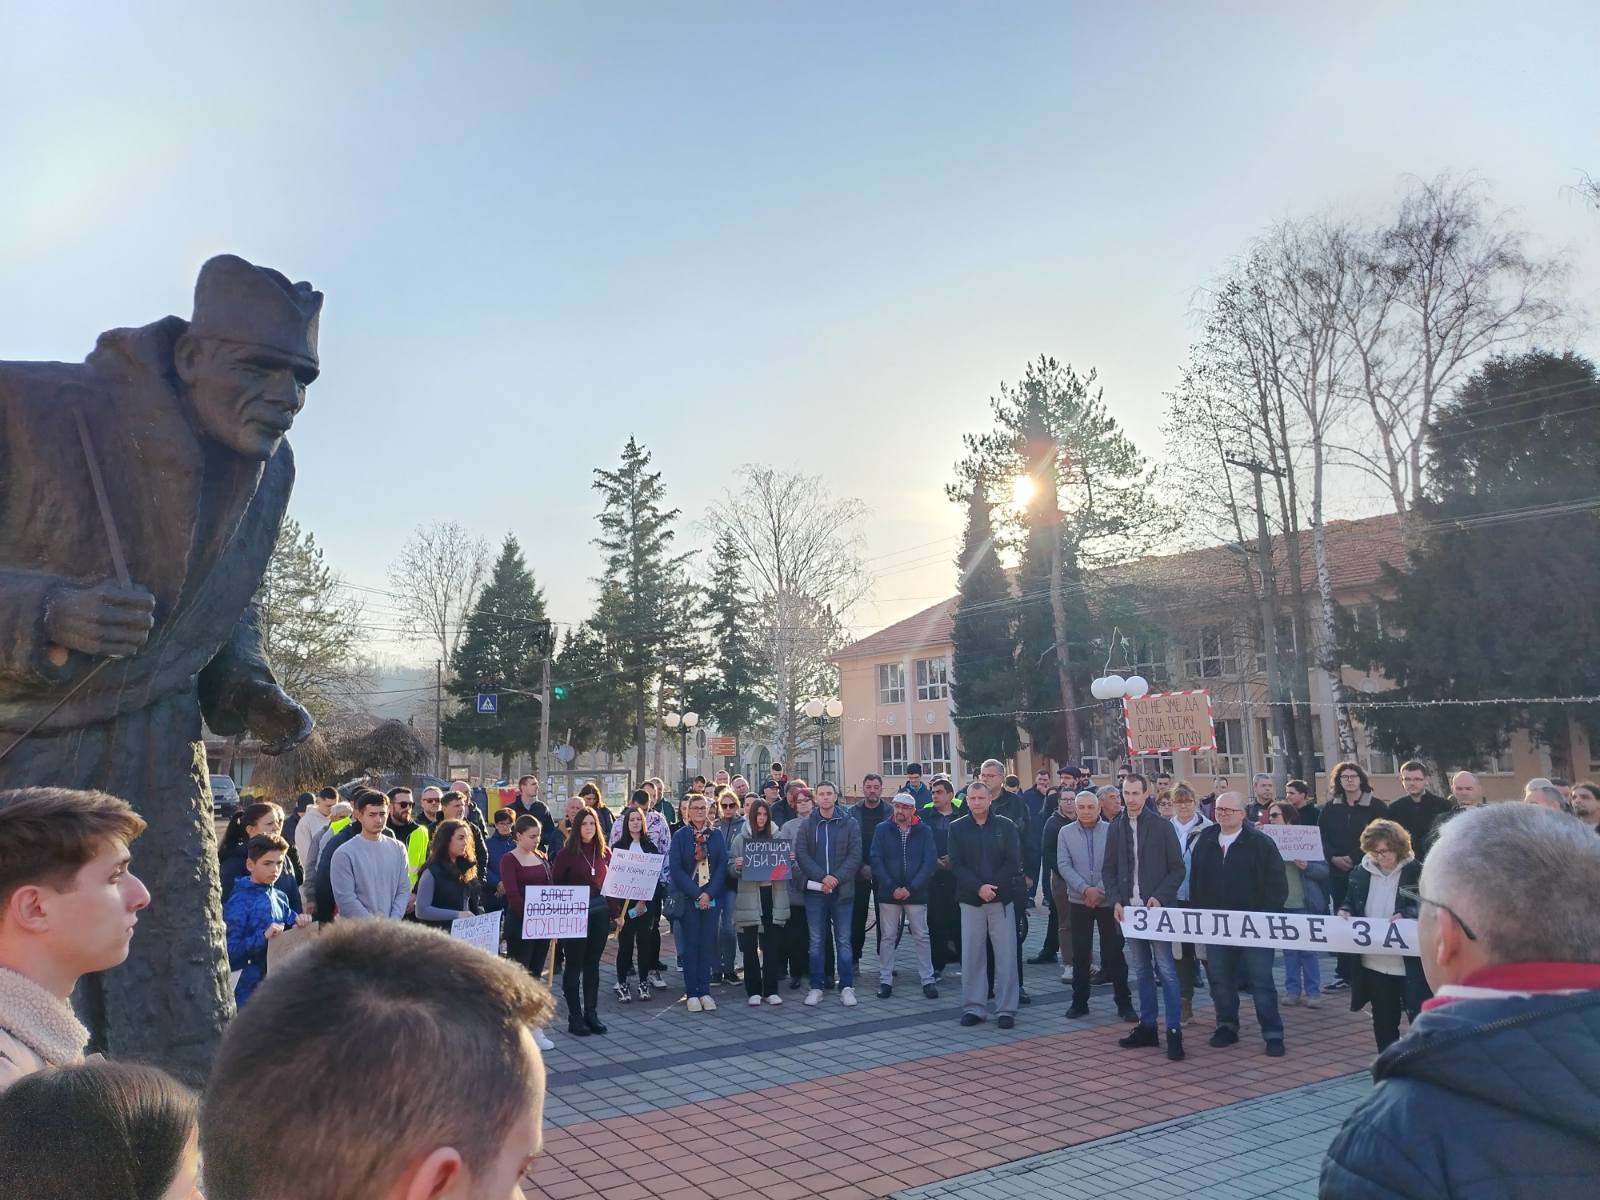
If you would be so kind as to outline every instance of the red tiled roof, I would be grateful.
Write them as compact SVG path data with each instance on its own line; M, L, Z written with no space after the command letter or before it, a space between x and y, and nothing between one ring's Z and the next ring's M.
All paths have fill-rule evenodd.
M1329 522L1325 528L1330 573L1336 592L1374 586L1380 580L1383 563L1403 564L1405 556L1399 516L1386 514L1377 517ZM1108 582L1142 582L1159 578L1162 582L1186 584L1200 593L1218 585L1237 586L1239 554L1237 547L1215 546L1167 555L1150 556L1095 573ZM881 655L949 643L959 596L953 596L842 648L831 657L834 661ZM1315 568L1311 533L1301 533L1301 555L1304 584L1309 591L1315 589ZM1287 552L1285 540L1280 535L1272 540L1280 590L1287 588Z

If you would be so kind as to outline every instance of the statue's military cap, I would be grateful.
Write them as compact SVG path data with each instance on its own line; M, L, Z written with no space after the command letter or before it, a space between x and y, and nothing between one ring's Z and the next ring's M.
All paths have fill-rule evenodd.
M317 346L319 317L324 296L305 282L291 282L277 271L252 264L235 255L214 256L202 266L196 283L193 315L189 328L190 335L271 350L314 372L319 369Z

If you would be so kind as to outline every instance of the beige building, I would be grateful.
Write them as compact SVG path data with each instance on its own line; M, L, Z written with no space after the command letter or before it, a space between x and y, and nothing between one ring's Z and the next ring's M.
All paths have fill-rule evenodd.
M1255 772L1274 770L1276 751L1263 656L1240 551L1234 547L1218 547L1131 562L1094 577L1092 584L1133 585L1141 617L1161 634L1133 652L1136 662L1114 657L1111 670L1145 675L1154 691L1206 688L1211 692L1217 739L1216 753L1178 753L1134 759L1140 770L1198 779L1205 794L1214 775L1227 775L1236 785ZM907 762L917 762L926 775L946 770L964 781L976 773L976 764L963 762L951 701L952 628L958 599L952 597L845 647L836 656L845 713L840 736L848 785L853 792L866 771L881 773L890 792L904 781ZM1403 561L1398 517L1387 516L1329 524L1326 534L1335 599L1359 623L1376 619L1382 563ZM1436 765L1447 773L1466 766L1478 771L1488 798L1519 797L1524 778L1568 772L1550 763L1548 749L1519 734L1494 762ZM1086 762L1097 775L1108 777L1125 754L1119 701L1108 701L1086 712ZM1319 773L1331 766L1321 749L1338 745L1335 701L1321 673L1313 671L1311 698ZM1372 778L1376 795L1389 800L1402 792L1395 758L1374 748L1358 725L1359 761ZM1574 724L1574 760L1600 774L1600 752ZM1360 693L1380 693L1388 682L1345 667L1344 683ZM1024 747L1008 765L1027 785L1038 763L1023 734ZM1315 587L1308 534L1302 550L1305 587ZM1285 590L1286 564L1281 538L1275 544L1280 591ZM1314 594L1301 629L1320 629ZM1313 781L1319 796L1327 791L1327 779Z

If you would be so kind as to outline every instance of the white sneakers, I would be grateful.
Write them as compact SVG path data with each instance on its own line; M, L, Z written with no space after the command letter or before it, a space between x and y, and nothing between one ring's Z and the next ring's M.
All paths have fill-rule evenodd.
M686 998L686 1007L688 1012L693 1013L698 1013L702 1011L702 1002L698 997L690 996Z
M544 1030L543 1028L535 1026L533 1029L533 1037L538 1048L542 1051L551 1051L555 1049L555 1045L553 1041Z
M714 1011L718 1008L715 1000L709 995L705 995L700 998L700 1004L703 1011Z
M762 1004L762 998L757 995L751 995L747 1002L749 1006L758 1007Z
M809 1006L814 1007L820 1004L823 994L820 989L812 989L808 993L803 1002L805 1006Z
M857 1005L857 998L853 987L843 987L840 994L842 1006L852 1007Z
M783 1004L782 996L775 993L766 997L766 1003L770 1006L777 1006ZM752 1001L757 1003L757 998L752 997Z

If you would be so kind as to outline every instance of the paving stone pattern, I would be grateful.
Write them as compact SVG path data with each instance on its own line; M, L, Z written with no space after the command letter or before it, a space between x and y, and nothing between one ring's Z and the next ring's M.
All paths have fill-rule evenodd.
M602 981L603 1037L572 1038L560 1019L552 1029L545 1152L526 1184L526 1195L562 1200L757 1196L780 1200L883 1197L966 1178L984 1186L1023 1187L1007 1172L1077 1149L1070 1171L1096 1170L1096 1146L1117 1147L1135 1133L1204 1128L1212 1110L1222 1111L1269 1096L1292 1104L1296 1090L1362 1071L1374 1053L1369 1019L1335 994L1318 1011L1286 1008L1288 1058L1266 1059L1248 1001L1243 1004L1241 1042L1221 1051L1206 1046L1212 1023L1202 992L1186 1036L1190 1057L1174 1065L1158 1050L1124 1051L1115 1044L1127 1026L1115 1017L1109 988L1095 988L1090 1019L1068 1022L1059 964L1024 968L1035 1003L1020 1010L1016 1029L959 1027L959 979L946 979L937 1002L921 997L908 938L897 962L901 982L890 1000L876 1000L877 963L869 933L866 980L858 982L859 1006L843 1008L836 993L809 1009L784 985L782 1007L747 1008L742 985L714 987L718 1012L689 1015L671 986L648 1002L616 1003L609 954ZM1338 1120L1293 1134L1302 1153L1280 1190L1311 1179ZM1161 1190L1164 1177L1151 1176L1139 1195L1268 1196L1272 1191ZM1223 1157L1212 1138L1200 1135L1199 1164ZM1027 952L1036 950L1045 923L1035 918ZM1043 1194L1011 1189L988 1196Z

